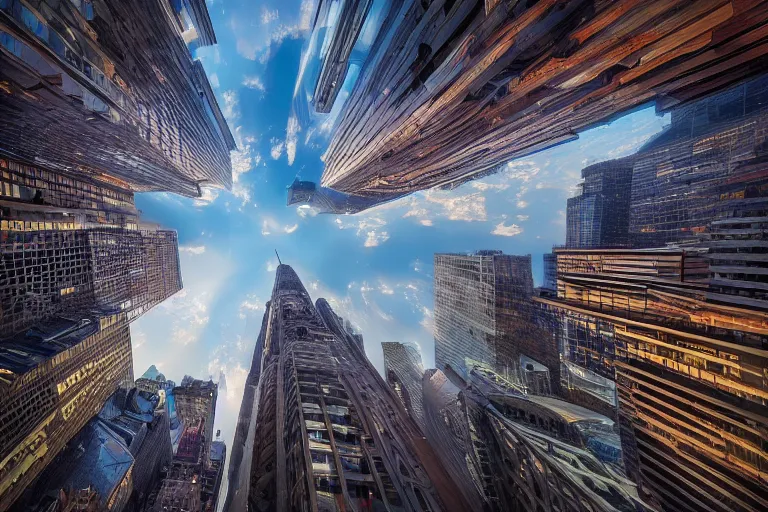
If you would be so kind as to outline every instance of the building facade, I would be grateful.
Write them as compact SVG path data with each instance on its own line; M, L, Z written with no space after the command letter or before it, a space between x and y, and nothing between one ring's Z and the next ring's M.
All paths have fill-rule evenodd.
M537 317L531 301L533 294L533 283L530 256L510 256L497 251L479 251L473 254L436 254L434 287L435 299L435 359L438 369L445 371L448 366L466 378L466 359L484 363L503 373L517 375L522 381L531 376L531 386L536 389L545 386L551 392L549 383L538 383L538 369L541 365L553 376L559 371L559 355L553 334L545 328Z
M576 138L581 131L613 119L620 114L654 100L660 113L752 77L764 69L766 50L753 48L768 15L751 4L735 6L728 2L679 3L657 0L634 6L611 2L604 3L578 2L560 6L555 1L508 5L500 2L447 4L393 3L383 12L377 11L379 28L340 112L326 156L321 186L360 196L383 197L446 185L495 170L509 161ZM710 37L712 33L739 34L733 38ZM612 56L595 60L597 54Z
M202 455L207 462L213 437L213 426L218 394L218 387L212 380L204 381L186 375L180 385L173 389L176 411L179 421L187 428L195 427L202 420L204 429L199 433L203 440Z
M611 247L629 247L629 234L628 236L631 190L634 157L612 160L591 165L581 171L584 180L579 186L579 194L567 200L566 221L566 247L572 248Z
M230 188L232 181L229 151L237 148L199 61L193 60L194 48L216 42L204 2L197 0L151 3L104 0L73 2L7 0L0 8L0 81L5 84L0 103L2 153L58 171L65 171L134 191L166 191L198 197L201 185Z
M631 216L629 226L632 247L659 247L665 244L694 238L708 229L710 222L723 218L746 216L741 214L755 208L755 199L764 194L764 179L760 175L768 142L768 74L671 111L671 126L641 147L636 156L632 174Z
M454 490L451 480L396 397L357 346L338 336L326 325L295 272L288 265L280 265L262 331L256 351L260 356L259 380L252 404L243 404L242 408L253 411L247 428L249 453L243 453L237 481L244 483L227 497L225 510L267 510L292 508L318 510L362 510L372 506L396 507L405 510L468 510L462 496ZM241 478L246 470L250 479Z
M570 369L614 381L618 400L618 413L626 471L647 496L652 496L667 510L760 510L766 506L764 475L768 453L763 449L766 439L768 384L764 370L768 365L768 353L763 349L768 325L766 309L755 308L756 301L737 293L744 289L736 284L729 295L711 287L707 248L699 246L684 249L628 250L558 250L558 298L539 297L534 300L577 329L563 341L568 348L564 355ZM575 386L596 398L602 394L593 377Z
M425 418L424 416L422 382L424 371L422 363L420 348L412 343L383 342L382 347L386 382L393 390L400 399L408 413L423 431Z
M54 459L67 442L79 432L123 382L133 379L130 333L125 313L105 316L98 314L76 320L53 318L26 332L0 344L0 359L4 375L0 382L0 397L2 414L0 442L0 509L7 509L23 491Z

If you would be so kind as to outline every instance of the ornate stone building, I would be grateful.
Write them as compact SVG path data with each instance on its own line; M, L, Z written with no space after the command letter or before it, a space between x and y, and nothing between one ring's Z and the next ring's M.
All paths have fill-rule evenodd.
M224 510L267 510L297 508L316 510L365 510L373 506L397 507L406 510L468 510L467 505L432 450L423 440L416 425L357 345L337 335L326 325L295 272L288 265L280 265L253 361L259 365L258 382L250 403L243 402L235 443L242 443L236 468L230 467L230 479L239 483L229 490Z

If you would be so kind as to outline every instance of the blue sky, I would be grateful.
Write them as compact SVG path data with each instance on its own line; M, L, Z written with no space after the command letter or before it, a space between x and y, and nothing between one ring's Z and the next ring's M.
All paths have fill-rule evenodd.
M479 249L499 249L511 254L533 254L535 282L541 282L541 254L565 240L565 207L585 165L630 154L668 122L648 107L581 135L579 140L509 163L504 172L450 191L424 191L354 216L317 215L307 208L286 207L286 187L297 177L318 181L323 169L322 157L332 126L333 116L312 116L298 124L288 122L295 114L294 96L303 48L310 48L307 29L314 5L306 0L268 1L216 0L208 3L219 44L198 52L240 149L232 154L235 184L232 191L206 190L203 199L189 199L167 194L138 194L136 200L144 219L178 231L184 289L133 324L134 369L138 377L152 363L177 383L187 373L203 379L224 372L228 390L220 396L215 425L228 443L233 436L242 390L277 263L275 251L298 272L313 299L322 297L363 332L367 355L378 368L382 368L381 341L415 342L421 347L425 369L434 366L432 327L432 260L435 252L464 252Z

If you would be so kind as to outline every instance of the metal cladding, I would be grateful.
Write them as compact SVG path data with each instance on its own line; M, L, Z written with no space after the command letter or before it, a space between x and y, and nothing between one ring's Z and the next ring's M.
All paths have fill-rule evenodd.
M233 180L229 151L237 148L199 61L193 61L191 53L198 46L216 42L204 2L197 0L145 3L138 0L85 2L35 1L7 0L0 5L0 127L0 152L59 171L114 184L131 191L165 191L199 197L202 184L230 189Z
M576 248L603 247L629 247L629 236L628 232L629 222L631 183L634 157L627 158L594 164L583 169L582 174L584 180L579 186L580 194L567 200L567 209L566 246Z
M549 511L650 511L655 510L638 497L636 486L608 464L604 463L581 443L576 429L570 426L570 411L564 414L553 404L541 404L514 395L498 394L487 396L468 390L465 395L470 422L486 444L488 464L493 475L494 488L498 490L497 510L514 511L544 510Z
M629 228L632 247L657 247L669 242L685 240L705 231L712 220L731 217L751 217L750 210L760 210L759 198L765 196L765 156L768 149L768 74L707 98L671 110L671 123L666 130L644 145L635 156L631 188L631 215L629 219Z
M424 431L425 416L424 418L422 382L424 371L419 347L409 343L389 342L383 342L382 347L386 382L400 399L407 412L420 428Z
M709 264L730 253L707 254L712 239L705 237L704 241L687 248L642 250L557 250L557 298L541 297L533 299L552 314L555 322L562 322L564 357L569 370L586 378L566 383L598 401L607 402L608 381L614 381L618 397L618 411L626 471L647 496L655 498L667 510L764 510L768 505L765 492L768 455L764 448L768 438L768 376L768 352L764 349L768 326L764 302L739 293L745 290L739 278L729 287L726 280L710 276L719 276L723 266ZM760 242L761 233L755 231L756 238L743 245L744 251L731 251L733 259L750 254L751 248ZM714 248L740 246L740 238L750 232L736 229L736 238ZM737 275L755 278L761 274L744 265Z
M23 334L0 343L0 415L0 509L6 510L22 492L54 459L59 452L101 408L127 376L132 380L133 374L129 327L124 313L109 316L95 315L76 320L52 318Z
M502 372L519 374L521 380L531 376L530 386L534 389L544 385L549 393L550 382L539 382L534 373L525 371L530 366L543 365L550 375L557 375L559 368L559 356L553 334L540 325L531 301L533 286L530 256L507 256L498 251L479 251L473 254L435 254L435 330L435 359L437 367L444 371L448 366L466 378L468 371L465 366L466 357L484 363ZM550 384L557 386L556 380Z
M293 269L286 265L280 265L256 351L260 356L260 373L254 399L241 407L241 420L245 409L252 411L244 443L236 434L235 443L241 442L252 451L242 453L236 487L230 489L224 510L279 510L291 508L313 510L365 510L382 507L410 510L469 510L468 506L402 406L357 345L338 335L325 323ZM247 466L249 478L241 477ZM319 299L318 308L326 308Z
M655 510L639 498L636 486L623 475L620 469L621 454L618 435L614 432L612 419L556 398L526 394L525 389L512 383L482 363L478 366L468 362L468 380L464 380L451 371L448 377L439 370L428 370L424 378L426 434L448 468L453 473L462 492L473 506L471 510L516 511L650 511Z
M343 107L327 152L321 185L347 193L368 196L408 193L480 175L510 160L576 138L578 132L607 121L622 113L653 100L662 112L754 76L765 65L768 48L764 35L768 11L763 2L719 0L695 2L673 0L599 2L546 0L537 2L391 2L368 56Z

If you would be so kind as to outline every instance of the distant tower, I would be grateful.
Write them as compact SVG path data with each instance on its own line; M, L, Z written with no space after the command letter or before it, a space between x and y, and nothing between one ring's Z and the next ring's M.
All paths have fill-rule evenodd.
M628 231L630 203L634 156L590 165L581 171L584 180L580 185L580 194L568 199L566 218L566 246L570 248L615 247L627 247L629 243Z
M259 511L296 509L336 510L344 504L351 510L384 507L413 511L428 510L470 510L410 418L401 412L397 399L356 344L328 328L293 269L280 264L256 352L261 362L259 380L253 395L246 394L241 411L235 442L243 445L232 448L243 455L230 466L230 487L224 508L228 512L247 510ZM318 300L318 307L330 312L326 301Z

